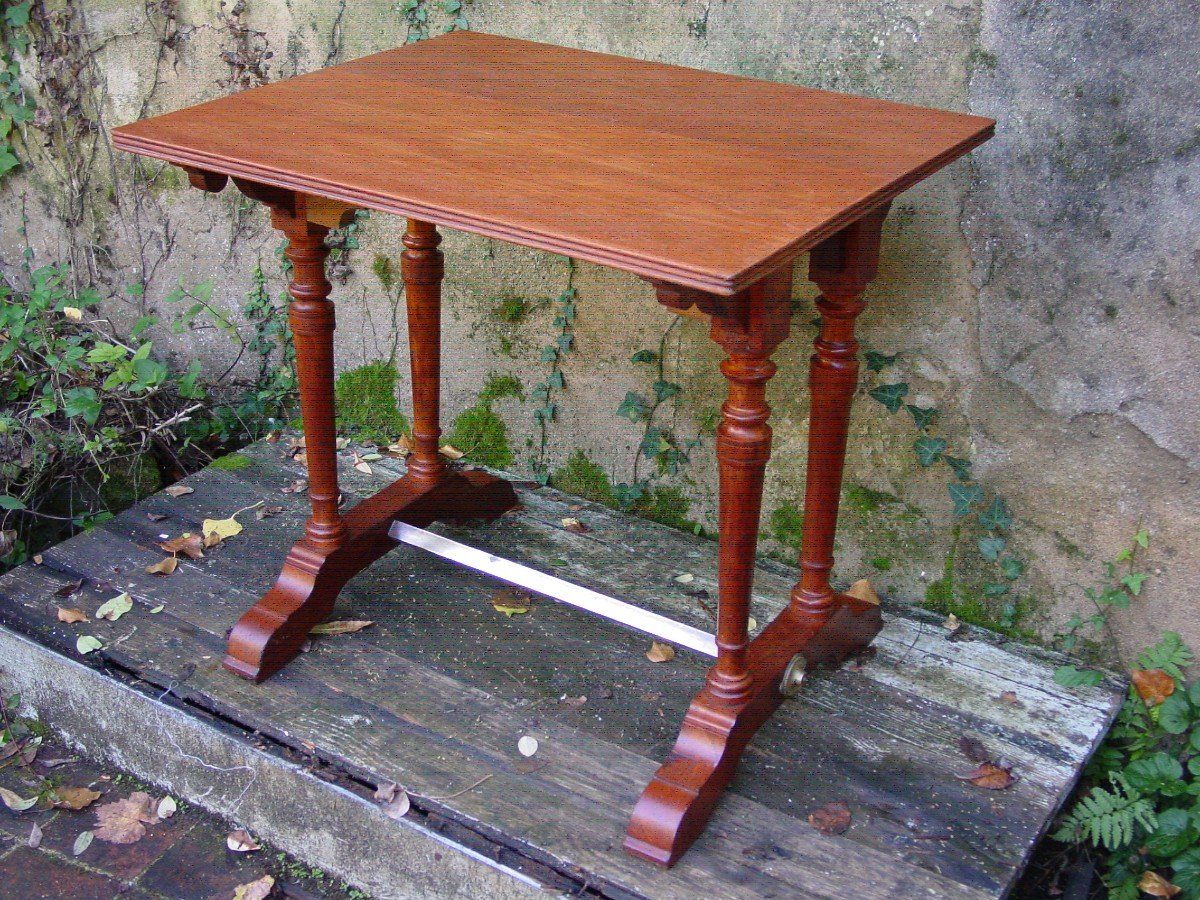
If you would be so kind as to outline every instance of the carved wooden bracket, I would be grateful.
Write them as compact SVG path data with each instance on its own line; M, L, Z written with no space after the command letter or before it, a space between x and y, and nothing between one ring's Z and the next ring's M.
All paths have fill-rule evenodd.
M244 195L292 218L304 219L327 228L339 228L349 224L360 207L325 197L307 194L234 176L233 183ZM188 166L181 166L193 187L207 192L218 193L224 189L229 179L228 175Z

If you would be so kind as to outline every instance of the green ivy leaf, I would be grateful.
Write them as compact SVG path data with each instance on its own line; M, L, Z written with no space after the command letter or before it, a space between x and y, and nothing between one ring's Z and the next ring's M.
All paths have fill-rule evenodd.
M30 16L31 0L26 0L26 2L12 5L5 10L5 19L8 25L13 28L22 28L28 24Z
M652 364L657 362L658 356L656 352L648 349L644 349L636 352L631 358L631 362L636 363L641 363Z
M1072 665L1058 667L1054 673L1054 681L1059 684L1068 688L1093 687L1100 684L1103 677L1101 672L1094 670L1082 670Z
M1005 578L1011 580L1015 580L1021 576L1024 570L1023 563L1017 559L1012 557L1007 557L1000 562L1001 571Z
M1005 531L1012 525L1012 520L1009 514L1004 499L996 496L986 510L979 515L979 524L988 530Z
M1134 540L1137 545L1143 549L1148 548L1149 533L1145 528L1141 528L1134 536Z
M1170 734L1181 734L1188 730L1193 724L1193 713L1191 705L1185 692L1177 690L1165 699L1158 709L1158 723L1160 728Z
M653 388L657 401L661 403L667 399L682 392L682 387L678 384L660 380L654 383Z
M643 420L646 410L646 398L642 395L633 391L629 391L620 405L616 414L635 423Z
M878 386L870 391L868 395L882 404L892 413L896 413L900 408L903 402L903 398L907 395L909 387L908 383L897 383Z
M993 562L997 561L1000 552L1004 550L1006 546L1006 542L1003 538L997 537L986 537L978 540L977 545L981 554L988 560Z
M895 363L899 354L888 355L882 354L875 351L867 351L864 355L865 360L868 370L872 372L880 372L882 369Z
M913 446L921 466L927 468L931 466L941 458L942 452L946 449L947 443L944 439L930 437L926 435L918 439Z
M545 363L552 363L556 361L558 357L558 348L554 346L546 346L541 352L539 359L540 362Z
M19 165L19 161L17 157L10 152L8 148L4 147L0 147L0 177Z
M557 369L551 372L547 382L549 387L556 389L563 389L565 386L565 381L564 376L561 370Z
M1134 761L1123 772L1124 778L1133 789L1143 794L1161 793L1170 796L1176 795L1187 787L1182 783L1183 768L1179 761L1164 752L1160 751L1151 755Z
M1143 583L1149 576L1145 573L1129 573L1121 578L1121 584L1128 589L1130 593L1136 596L1140 595Z
M557 343L559 351L565 353L571 351L573 347L574 335L569 333L559 335L557 339Z
M984 588L985 595L989 597L994 597L1001 596L1009 592L1010 586L1003 583L987 583Z
M1200 831L1193 823L1187 811L1180 809L1167 809L1158 814L1158 828L1147 838L1146 845L1149 852L1157 856L1173 857L1193 847L1200 838Z
M1188 696L1193 705L1200 709L1200 679L1194 680L1188 689Z
M954 472L957 478L961 481L966 482L971 480L971 461L943 454L942 459Z
M923 430L929 426L936 418L939 412L936 408L928 407L920 407L913 405L907 405L906 408L912 417L917 428Z
M950 483L947 488L954 505L954 514L961 517L968 514L975 503L981 501L984 496L984 492L978 485L969 484Z
M1183 896L1192 897L1200 896L1200 847L1194 847L1171 859L1172 875L1171 881L1183 890Z

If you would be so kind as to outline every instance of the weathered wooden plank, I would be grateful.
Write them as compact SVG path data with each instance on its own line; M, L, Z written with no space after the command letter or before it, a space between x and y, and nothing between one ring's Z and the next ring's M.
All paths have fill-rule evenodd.
M408 548L399 549L347 586L336 616L374 619L378 625L352 637L320 641L281 678L256 688L217 670L224 631L270 582L304 515L303 498L278 491L303 472L273 444L250 447L251 467L236 472L209 469L189 480L197 492L175 500L161 496L47 553L47 565L130 589L139 600L138 629L109 651L152 683L170 684L199 662L181 688L198 702L297 746L306 740L368 779L402 781L430 807L568 872L577 867L608 891L673 896L729 882L731 895L908 895L934 889L941 896L1000 894L1011 881L1115 711L1119 685L1072 693L1054 685L1043 654L982 641L950 641L928 615L890 615L876 656L860 669L823 676L758 735L709 834L673 873L657 874L615 850L635 795L667 748L704 664L682 653L669 667L645 660L646 640L546 600L531 614L506 621L489 606L495 583ZM457 537L542 567L558 559L557 573L704 627L708 616L672 577L685 570L715 595L712 544L590 504L542 489L522 492L523 511L492 525L455 530ZM261 522L243 513L248 532L165 580L141 570L160 556L150 543L161 533L176 534L261 499L285 511ZM2 581L5 619L64 647L64 629L44 615L54 579L46 568L12 573ZM975 735L1014 764L1022 780L1011 790L990 795L953 777L971 768L956 748L961 735ZM769 560L759 566L755 614L763 624L790 591L794 572ZM855 824L841 839L819 838L803 820L810 809L835 798L848 801ZM380 460L374 476L345 471L347 490L367 494L394 477L399 465ZM513 749L524 730L544 741L537 771L522 771ZM582 517L592 531L575 535L560 524L565 515ZM486 785L451 800L436 801L488 775ZM1006 688L1017 692L1020 706L998 700ZM166 600L167 612L151 618L146 610ZM152 524L147 509L172 516ZM557 699L589 697L576 708Z

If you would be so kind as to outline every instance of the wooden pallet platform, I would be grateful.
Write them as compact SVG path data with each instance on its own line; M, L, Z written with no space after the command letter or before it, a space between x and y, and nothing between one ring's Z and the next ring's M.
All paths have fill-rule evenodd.
M304 496L280 492L305 472L286 455L285 442L248 447L244 469L210 468L184 481L194 492L176 499L161 493L0 578L0 623L72 657L79 633L95 634L106 646L82 660L166 690L184 702L329 764L365 785L399 782L412 796L414 813L453 838L535 875L555 889L618 897L828 897L832 898L997 897L1008 891L1118 710L1125 686L1113 678L1094 689L1068 690L1053 683L1054 656L973 630L952 640L936 616L887 601L876 655L857 667L813 678L758 734L704 836L674 869L664 872L621 851L624 828L637 796L667 751L706 664L685 650L665 664L647 660L648 639L546 599L536 599L530 613L507 618L490 601L502 585L411 548L398 548L347 586L335 617L375 622L356 634L322 637L282 674L257 687L220 669L225 632L271 583L307 512ZM525 487L520 511L487 526L434 529L701 627L712 628L701 591L715 597L715 545L551 490ZM265 520L242 512L245 531L167 577L146 574L143 567L162 558L154 543L261 501L284 510ZM960 778L974 767L959 749L961 737L974 738L1011 765L1019 781L1006 791L987 791ZM754 617L766 624L787 596L796 576L790 567L764 560L758 568ZM94 610L121 590L132 594L136 607L118 621L65 626L54 617L54 603ZM344 453L342 482L350 503L398 477L399 463L375 460L371 476L354 471ZM824 835L807 822L808 813L833 800L848 804L853 823L843 835ZM527 760L516 749L522 735L537 737L541 748ZM67 601L55 596L60 587L82 578L85 584ZM582 535L563 528L563 517L579 518L591 530Z

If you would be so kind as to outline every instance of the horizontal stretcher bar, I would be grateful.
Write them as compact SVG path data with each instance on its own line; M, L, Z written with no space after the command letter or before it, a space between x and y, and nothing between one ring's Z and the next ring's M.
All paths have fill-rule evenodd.
M394 521L389 530L390 537L398 542L423 549L442 558L587 611L667 642L688 648L714 658L717 652L714 636L702 630L543 572L400 521Z

